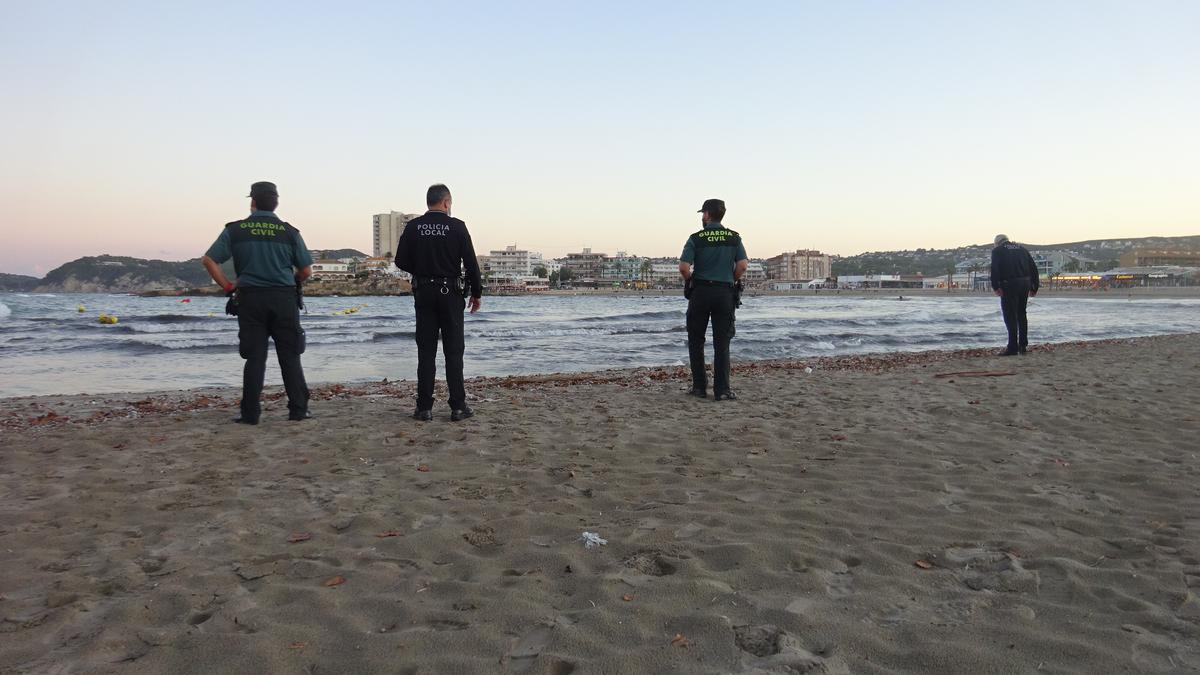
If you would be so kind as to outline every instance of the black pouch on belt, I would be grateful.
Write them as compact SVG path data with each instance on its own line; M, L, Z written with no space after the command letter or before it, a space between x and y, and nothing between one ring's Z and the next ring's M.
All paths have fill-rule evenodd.
M227 295L227 302L225 308L225 314L233 316L238 316L239 308L236 292L232 292Z
M466 298L468 294L466 283L463 277L460 276L455 278L455 289L462 297Z

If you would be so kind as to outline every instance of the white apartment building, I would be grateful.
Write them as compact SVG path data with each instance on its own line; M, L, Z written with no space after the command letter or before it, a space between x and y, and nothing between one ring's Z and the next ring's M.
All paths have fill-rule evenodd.
M385 214L377 214L372 217L373 223L373 257L394 256L399 239L403 232L406 224L418 215L392 211Z
M669 287L682 286L682 277L679 271L679 262L674 260L668 261L652 261L650 269L648 282L653 286L662 286Z
M540 253L519 249L514 244L502 250L492 250L486 258L488 266L492 278L519 278L533 276L534 269L543 265L543 259Z
M337 260L321 259L313 262L312 266L312 275L314 279L341 279L350 278L352 274L349 264Z
M745 284L759 284L766 281L767 277L765 265L763 261L759 260L748 260L747 267L742 279Z

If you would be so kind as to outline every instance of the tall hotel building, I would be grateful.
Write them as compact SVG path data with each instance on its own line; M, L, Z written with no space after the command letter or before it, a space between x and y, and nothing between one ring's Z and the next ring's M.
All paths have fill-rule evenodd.
M377 214L373 216L373 257L385 256L390 257L394 256L399 239L403 232L406 224L417 216L413 214L408 214L392 211L385 214Z

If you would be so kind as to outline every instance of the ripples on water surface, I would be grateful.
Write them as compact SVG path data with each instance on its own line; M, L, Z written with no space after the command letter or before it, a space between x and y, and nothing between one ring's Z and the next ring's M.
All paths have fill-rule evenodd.
M242 360L236 355L237 321L223 314L224 298L143 298L121 295L0 294L0 396L58 393L136 391L239 385ZM467 318L466 376L594 370L617 367L682 364L686 361L685 300L674 294L666 296L485 297L483 312ZM996 297L916 296L899 303L896 296L859 297L832 295L747 298L738 316L733 355L739 361L888 351L1003 346L1004 334ZM412 299L407 297L308 298L309 314L304 318L309 347L303 361L310 382L415 378ZM1032 342L1053 342L1200 331L1200 299L1143 298L1123 299L1068 296L1033 298L1029 309ZM100 312L118 315L119 324L105 327L96 321ZM268 384L280 383L273 361L268 368ZM358 312L346 315L334 312L365 304Z

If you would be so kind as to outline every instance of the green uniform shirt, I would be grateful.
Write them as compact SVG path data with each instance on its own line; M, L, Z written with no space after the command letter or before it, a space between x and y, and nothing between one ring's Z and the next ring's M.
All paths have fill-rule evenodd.
M268 211L254 211L249 218L228 223L222 233L205 254L220 265L233 257L238 287L289 287L295 285L295 270L312 265L312 258L298 230Z
M706 224L704 229L691 235L686 243L680 261L693 265L693 277L716 282L734 283L734 269L737 262L749 259L739 234L726 228L719 222Z

